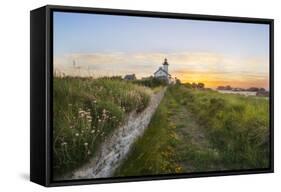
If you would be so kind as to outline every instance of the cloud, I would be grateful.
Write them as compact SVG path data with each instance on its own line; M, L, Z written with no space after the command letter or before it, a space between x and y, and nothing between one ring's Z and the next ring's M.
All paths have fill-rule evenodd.
M99 52L95 53L76 53L54 57L54 67L56 71L59 71L69 75L78 75L85 76L90 75L98 77L99 76L106 76L119 75L123 76L134 72L139 78L152 75L162 64L164 58L168 58L169 64L169 72L183 81L199 81L214 82L212 84L222 82L234 84L234 82L255 85L260 84L268 86L269 64L269 58L250 57L246 58L244 57L225 55L213 52L172 52L168 53L162 52L131 52L127 53L123 52ZM75 60L76 66L72 65Z

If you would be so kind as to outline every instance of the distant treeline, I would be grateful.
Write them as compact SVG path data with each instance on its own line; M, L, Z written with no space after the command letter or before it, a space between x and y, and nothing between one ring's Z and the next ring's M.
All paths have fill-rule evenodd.
M200 89L204 89L205 88L205 84L200 82L198 83L185 83L181 84L188 88Z

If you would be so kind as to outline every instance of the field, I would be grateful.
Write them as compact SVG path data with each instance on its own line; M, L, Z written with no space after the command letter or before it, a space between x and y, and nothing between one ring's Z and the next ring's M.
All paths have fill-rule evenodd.
M195 88L180 83L168 85L164 96L156 110L143 134L134 141L124 159L120 159L120 163L116 170L112 171L115 177L182 173L263 168L267 168L269 164L269 101L263 97L247 96L228 94L223 94L209 89ZM127 122L126 118L133 112L140 114L151 105L151 98L160 91L164 92L163 82L150 79L139 81L126 81L118 77L91 79L93 78L69 77L54 77L54 98L53 109L54 115L53 130L54 176L59 177L73 171L85 164L96 155L102 144L111 139L113 131L120 129ZM91 168L96 168L93 164Z
M222 94L211 90L187 88L183 85L175 85L169 87L164 98L159 106L143 136L136 141L129 154L122 164L115 172L114 176L150 175L163 174L226 170L235 170L261 168L267 168L269 165L269 104L267 99L256 97L248 97L236 95Z
M54 176L56 177L74 169L80 166L94 156L96 151L101 143L105 141L112 131L118 128L123 122L126 116L132 111L140 112L147 106L150 99L151 90L147 88L123 81L117 78L101 78L97 79L73 77L54 77L54 83L53 96L54 100L53 107L54 118L53 125L53 152Z

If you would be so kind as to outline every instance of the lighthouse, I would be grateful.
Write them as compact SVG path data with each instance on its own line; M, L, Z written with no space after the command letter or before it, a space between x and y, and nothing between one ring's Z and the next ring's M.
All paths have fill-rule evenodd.
M164 60L163 67L163 69L168 73L166 74L170 74L168 72L168 65L169 65L166 57Z
M168 64L169 66L167 59L168 58L165 58L163 63L161 64L164 66L159 67L159 68L154 74L154 76L155 78L164 80L168 83L170 83L171 77L171 76L168 72Z

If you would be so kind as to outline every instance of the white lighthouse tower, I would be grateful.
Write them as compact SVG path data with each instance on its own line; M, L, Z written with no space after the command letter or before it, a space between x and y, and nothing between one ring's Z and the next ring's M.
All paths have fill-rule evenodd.
M162 65L164 66L160 67L159 68L154 74L154 77L160 79L164 80L168 83L170 83L171 77L171 76L168 72L168 64L169 66L167 59L165 58L163 63Z
M163 69L168 73L166 74L170 74L168 72L168 65L169 65L167 61L167 57L166 59L165 57L163 65Z

